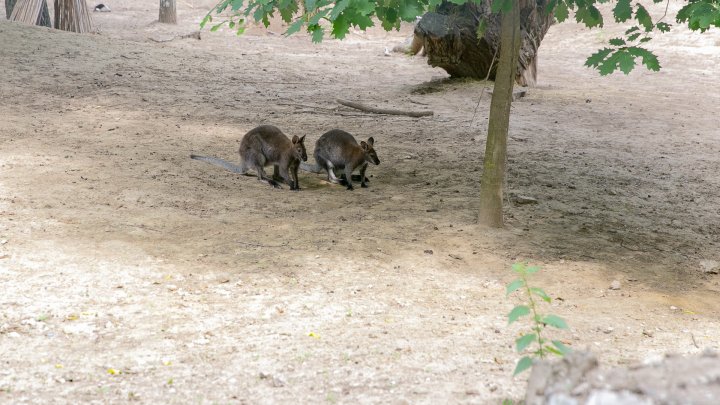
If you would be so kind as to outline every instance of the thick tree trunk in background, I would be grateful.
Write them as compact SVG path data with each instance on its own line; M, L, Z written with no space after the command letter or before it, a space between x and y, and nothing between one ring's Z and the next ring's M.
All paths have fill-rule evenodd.
M5 0L6 12L9 20L25 23L25 24L36 25L51 27L49 12L46 0Z
M482 2L458 5L445 1L434 12L426 13L415 28L415 36L421 40L430 65L443 68L453 77L469 77L481 79L488 77L494 81L497 71L497 63L491 63L500 46L501 16L490 12L490 0ZM533 86L536 81L536 64L538 48L553 21L553 16L544 11L548 1L538 0L529 2L521 9L520 14L522 42L518 63L516 81L523 86ZM481 39L477 39L477 31L480 21L484 21L485 31Z
M5 0L6 16L7 19L10 19L11 14L17 0Z
M164 23L177 24L176 4L176 0L160 0L159 17L159 22Z
M494 227L503 227L502 203L507 149L507 142L512 94L518 63L518 55L521 42L520 17L521 1L513 0L513 7L511 11L502 15L499 57L499 63L491 103L483 173L481 183L479 224Z
M54 18L54 25L56 29L80 33L91 32L93 29L92 20L85 0L54 0L55 13Z

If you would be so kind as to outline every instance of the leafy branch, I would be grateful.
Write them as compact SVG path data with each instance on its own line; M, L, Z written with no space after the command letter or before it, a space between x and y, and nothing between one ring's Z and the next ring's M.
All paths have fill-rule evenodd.
M571 350L559 340L550 340L543 336L546 327L550 326L559 329L568 329L567 325L563 318L552 314L543 315L539 310L538 298L548 304L552 301L551 297L540 288L529 286L528 277L541 269L536 266L529 266L525 263L517 263L512 266L512 270L520 277L508 284L506 290L508 296L514 292L521 290L524 294L525 303L515 306L508 315L508 324L512 324L527 315L533 315L530 319L531 325L529 332L516 339L516 352L523 354L532 343L537 343L537 348L524 355L518 362L514 371L514 375L521 373L532 366L533 358L543 359L551 354L562 356Z

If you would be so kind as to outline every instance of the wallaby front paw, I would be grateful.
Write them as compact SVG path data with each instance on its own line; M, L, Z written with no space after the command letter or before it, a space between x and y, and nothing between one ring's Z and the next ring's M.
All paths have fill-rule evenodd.
M361 182L361 187L364 188L368 188L368 186L366 184L362 183Z

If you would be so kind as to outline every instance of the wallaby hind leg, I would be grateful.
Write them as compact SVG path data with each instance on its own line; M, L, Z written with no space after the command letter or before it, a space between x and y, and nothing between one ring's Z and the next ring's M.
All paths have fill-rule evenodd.
M335 176L333 164L328 161L326 162L325 163L325 167L327 171L328 175L328 181L334 184L341 184L341 181Z
M362 188L366 188L368 187L366 183L367 179L365 176L365 174L368 164L367 162L364 162L360 168L360 174L359 176L361 180L361 186Z
M355 181L362 181L361 176L362 175L352 175L352 180ZM369 182L370 181L369 178L365 177L364 180L365 182Z
M267 175L264 170L263 166L259 165L255 165L255 171L257 172L258 180L262 182L264 182L274 187L275 188L282 188L276 181L269 177Z

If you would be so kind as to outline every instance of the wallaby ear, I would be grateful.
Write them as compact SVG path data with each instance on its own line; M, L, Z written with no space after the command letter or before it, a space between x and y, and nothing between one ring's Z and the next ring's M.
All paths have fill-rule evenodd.
M304 134L301 138L300 136L298 143L303 143L305 138L305 136Z
M367 151L369 149L369 145L364 141L362 141L361 140L360 145L362 148L362 149Z
M299 139L295 134L292 139L292 143L295 144L297 144L299 141Z
M368 142L370 145L374 145L374 138L372 137L371 136L368 140Z

